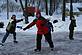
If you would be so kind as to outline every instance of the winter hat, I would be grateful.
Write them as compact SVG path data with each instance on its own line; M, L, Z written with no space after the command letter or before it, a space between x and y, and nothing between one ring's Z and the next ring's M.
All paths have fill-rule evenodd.
M36 15L40 14L41 15L40 11L38 11L37 10Z
M72 16L72 20L76 20L74 16Z
M16 17L16 15L15 14L11 15Z
M36 15L39 14L41 15L41 13L39 9L37 8L35 8L35 11Z

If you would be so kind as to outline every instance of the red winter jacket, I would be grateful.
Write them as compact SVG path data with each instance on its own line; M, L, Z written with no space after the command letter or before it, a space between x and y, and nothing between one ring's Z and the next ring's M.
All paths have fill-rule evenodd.
M44 34L48 33L49 29L46 24L47 24L47 20L45 18L41 17L38 19L33 20L33 22L29 24L26 28L27 29L31 27L36 24L37 30L38 28L37 34Z

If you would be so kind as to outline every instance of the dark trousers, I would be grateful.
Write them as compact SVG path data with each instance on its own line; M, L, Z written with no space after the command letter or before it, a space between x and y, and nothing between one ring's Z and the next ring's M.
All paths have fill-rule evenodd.
M49 44L50 48L54 48L53 41L52 43L51 33L49 32L50 33L44 34L45 38ZM37 49L40 49L41 51L41 43L42 35L41 34L37 34L36 42L37 40L36 45Z
M69 33L69 37L70 39L74 37L73 36L74 30L70 30Z
M10 33L10 32L6 31L6 33L3 38L2 41L2 43L4 43L9 35ZM12 35L13 33L13 38L15 42L16 40L16 32L15 32L11 33Z

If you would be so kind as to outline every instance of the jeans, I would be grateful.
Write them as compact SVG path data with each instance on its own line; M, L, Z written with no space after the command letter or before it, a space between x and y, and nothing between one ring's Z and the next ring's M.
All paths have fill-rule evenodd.
M6 31L6 33L3 38L2 41L2 43L5 43L6 40L10 33L11 32ZM16 40L16 32L14 32L10 34L13 34L13 38L15 42Z

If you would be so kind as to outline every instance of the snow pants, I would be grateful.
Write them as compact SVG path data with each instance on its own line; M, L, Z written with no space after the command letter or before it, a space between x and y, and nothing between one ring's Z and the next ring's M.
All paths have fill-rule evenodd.
M50 48L54 48L54 46L52 40L51 33L49 32L50 33L44 34L45 38L47 41L50 47ZM36 48L40 50L41 50L41 44L42 34L37 34L36 42L37 40L36 44Z

